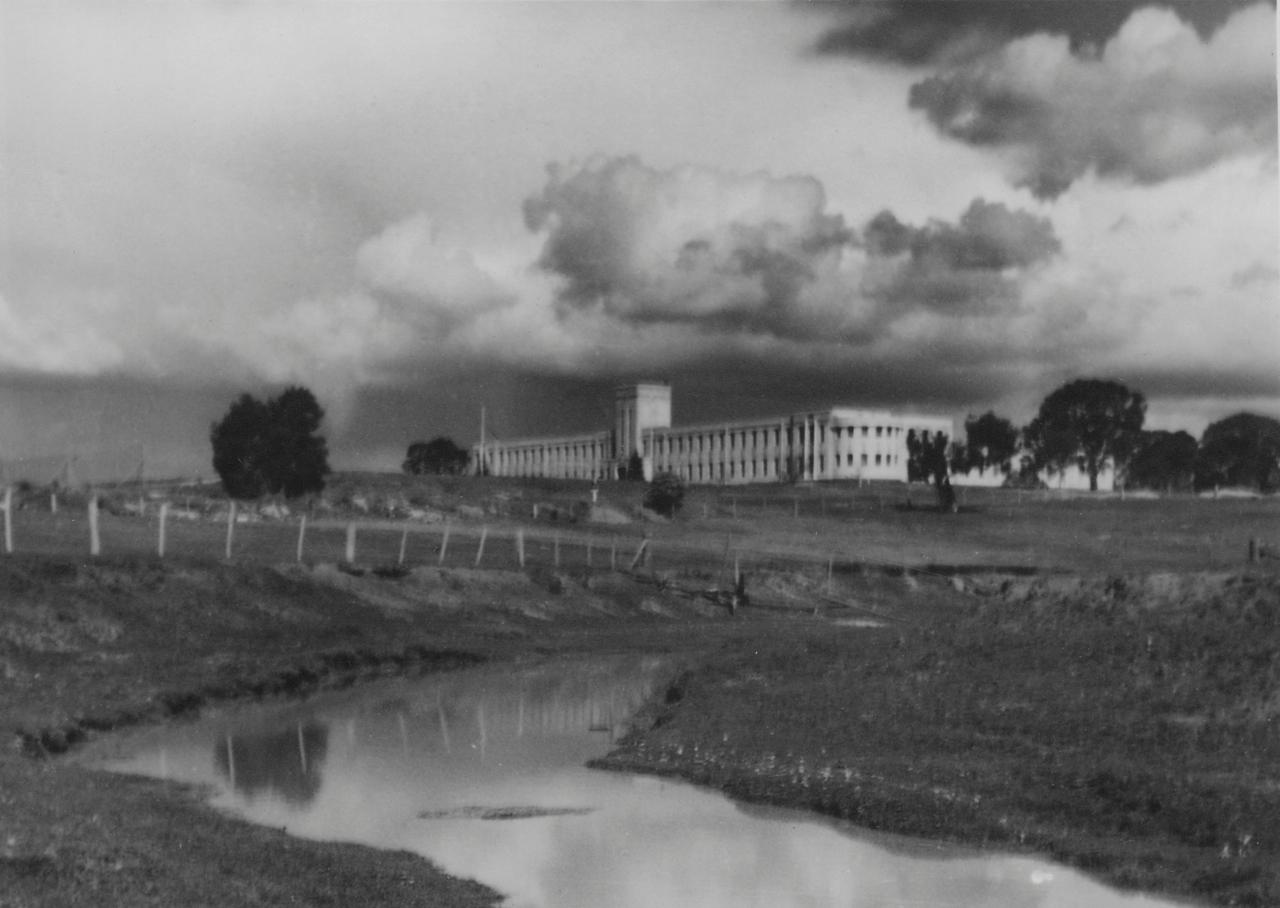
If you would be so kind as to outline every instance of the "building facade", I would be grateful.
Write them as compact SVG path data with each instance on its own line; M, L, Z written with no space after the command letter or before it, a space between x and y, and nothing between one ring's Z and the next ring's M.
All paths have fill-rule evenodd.
M635 465L648 480L657 472L672 472L688 483L740 484L765 482L849 479L907 480L907 433L912 431L927 437L939 432L953 438L954 428L950 418L896 414L886 411L839 407L761 419L672 427L671 385L646 383L619 387L615 393L615 417L613 429L586 435L485 442L472 450L474 468L489 475L597 480L618 478Z

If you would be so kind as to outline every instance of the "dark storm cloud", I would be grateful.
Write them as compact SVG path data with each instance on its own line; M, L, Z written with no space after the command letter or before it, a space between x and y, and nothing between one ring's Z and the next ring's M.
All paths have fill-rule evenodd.
M1068 36L1073 52L1097 47L1113 36L1136 9L1156 5L1173 10L1203 37L1209 37L1234 12L1252 0L1166 0L1154 3L1149 0L860 0L852 2L819 4L819 8L835 13L842 21L824 33L817 45L818 53L862 56L911 65L952 63L988 52L1018 37L1044 32Z
M1125 380L1148 396L1169 399L1215 398L1244 399L1280 396L1280 374L1273 368L1256 367L1251 369L1205 368L1193 370L1171 368L1126 370Z
M976 198L955 224L935 220L918 229L902 223L887 209L869 221L862 236L872 261L868 285L874 296L903 305L920 305L943 313L966 314L976 310L997 309L1018 300L1020 273L1049 260L1061 250L1051 222L1024 211L1013 211L1003 205Z
M631 156L551 168L545 189L524 203L528 228L547 234L538 264L564 281L558 301L562 311L600 311L618 320L635 323L684 323L792 337L811 335L830 323L828 305L843 251L852 238L841 217L827 212L823 185L809 176L774 177L761 173L742 175L691 166L659 171Z
M911 87L908 100L941 134L969 145L1002 151L1008 158L1014 182L1043 198L1054 198L1087 173L1149 185L1197 172L1228 158L1274 150L1276 139L1275 4L1230 2L1144 4L1125 2L949 2L856 3L843 14L849 21L823 38L820 50L933 67L934 73Z

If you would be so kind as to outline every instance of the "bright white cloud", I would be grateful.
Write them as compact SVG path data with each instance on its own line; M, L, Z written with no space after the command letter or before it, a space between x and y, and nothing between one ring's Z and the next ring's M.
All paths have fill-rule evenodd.
M912 89L911 104L925 111L942 133L974 145L1011 149L1016 181L1043 196L1056 196L1088 171L1149 184L1200 171L1223 159L1276 151L1275 9L1263 2L1237 12L1207 41L1169 9L1138 9L1098 55L1073 51L1066 35L1040 33L1027 36L926 79Z

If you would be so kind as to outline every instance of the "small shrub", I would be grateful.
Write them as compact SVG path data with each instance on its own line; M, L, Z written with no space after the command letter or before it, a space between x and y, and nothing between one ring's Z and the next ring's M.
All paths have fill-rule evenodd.
M682 507L685 491L684 483L675 473L662 472L655 475L644 496L643 502L644 506L664 516L671 517Z

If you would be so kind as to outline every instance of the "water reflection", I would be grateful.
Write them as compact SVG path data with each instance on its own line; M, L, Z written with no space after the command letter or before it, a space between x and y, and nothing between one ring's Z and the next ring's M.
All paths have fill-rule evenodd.
M302 807L312 801L322 785L321 768L327 752L329 728L312 721L298 724L294 728L283 732L229 735L213 744L214 766L234 789L250 797L263 794L277 795L291 805Z
M217 803L251 819L309 837L357 841L420 852L455 874L478 879L509 895L509 908L730 908L961 906L972 908L1062 908L1161 905L1157 900L1123 897L1072 872L1032 859L958 853L915 842L907 849L807 814L741 807L712 792L658 779L585 770L583 762L606 751L626 720L672 669L661 660L629 658L471 670L414 681L388 682L290 707L237 714L128 743L132 755L109 763L112 768L214 784Z

